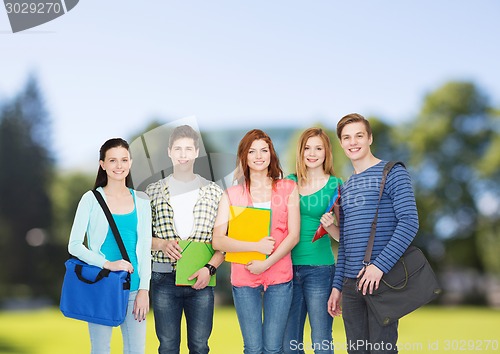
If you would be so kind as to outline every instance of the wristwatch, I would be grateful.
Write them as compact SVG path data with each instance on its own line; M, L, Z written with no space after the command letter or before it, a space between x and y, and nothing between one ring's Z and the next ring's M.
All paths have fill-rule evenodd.
M216 274L217 269L216 267L208 263L203 266L209 269L209 274L212 276Z

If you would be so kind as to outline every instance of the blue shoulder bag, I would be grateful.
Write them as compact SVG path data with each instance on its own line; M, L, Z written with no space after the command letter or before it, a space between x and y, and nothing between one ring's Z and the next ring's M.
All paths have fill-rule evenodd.
M118 326L125 320L130 290L130 274L125 271L112 271L87 264L76 257L72 257L65 262L66 270L63 283L60 302L60 309L64 316L93 323L110 326ZM121 253L124 260L130 261L116 224L101 194L95 190L92 190L107 218Z

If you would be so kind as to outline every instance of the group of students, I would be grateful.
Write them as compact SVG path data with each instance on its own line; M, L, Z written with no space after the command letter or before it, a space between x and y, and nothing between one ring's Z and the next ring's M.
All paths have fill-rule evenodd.
M363 268L363 258L377 204L382 170L386 162L374 157L370 148L373 138L369 122L361 115L354 113L341 118L336 127L341 146L354 168L354 174L344 183L334 173L331 141L320 127L303 131L298 143L295 173L285 177L272 141L266 133L257 129L247 132L238 145L234 185L223 191L217 184L194 173L194 164L199 152L199 134L187 125L176 127L169 139L168 155L173 163L173 174L147 186L145 193L131 189L129 173L132 162L127 142L121 139L110 139L101 148L98 174L94 186L104 197L115 219L130 257L130 263L122 259L106 219L92 193L87 192L79 203L70 237L69 252L87 263L111 270L126 270L132 274L130 301L126 319L121 326L125 353L144 353L150 287L160 354L180 353L181 316L184 312L187 326L187 343L190 353L209 353L208 341L213 327L214 291L208 283L223 261L225 252L258 252L268 256L263 260L253 260L246 264L231 263L231 282L234 303L243 339L245 354L302 353L309 347L317 354L334 352L332 337L333 317L342 314L346 332L348 353L397 353L398 323L381 327L367 307L364 296L377 288L383 274L390 270L414 238L418 227L417 211L409 174L402 166L396 166L389 174L380 204L380 217L370 265ZM243 241L227 237L231 206L254 207L271 209L271 226L269 236L255 242ZM191 286L176 286L175 281L176 263L182 256L178 241L183 239L212 243L215 252L207 264L190 277L196 282ZM111 327L89 323L92 353L110 353ZM329 236L312 243L312 238L320 224L339 245L336 263ZM327 210L339 189L341 198L338 208L339 221ZM305 345L303 335L307 315L311 328L311 344ZM82 243L86 234L87 246Z

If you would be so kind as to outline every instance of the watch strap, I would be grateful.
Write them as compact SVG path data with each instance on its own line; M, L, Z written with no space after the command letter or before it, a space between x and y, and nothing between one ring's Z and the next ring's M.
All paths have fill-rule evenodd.
M210 275L212 276L216 274L217 268L214 266L208 263L204 265L204 267L208 268L209 272Z

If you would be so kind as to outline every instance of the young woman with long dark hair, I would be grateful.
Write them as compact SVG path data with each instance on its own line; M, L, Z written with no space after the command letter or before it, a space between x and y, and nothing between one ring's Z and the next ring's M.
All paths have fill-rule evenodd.
M149 310L149 285L151 273L151 209L149 199L146 194L132 189L129 175L132 162L127 141L116 137L105 142L100 149L99 167L94 187L103 197L112 214L124 243L130 262L123 259L106 217L92 191L86 192L80 200L72 227L68 248L70 254L89 264L114 271L128 271L131 275L131 288L126 318L121 325L124 347L124 353L145 353L146 315ZM110 353L110 341L113 327L92 323L88 323L91 343L91 353Z

